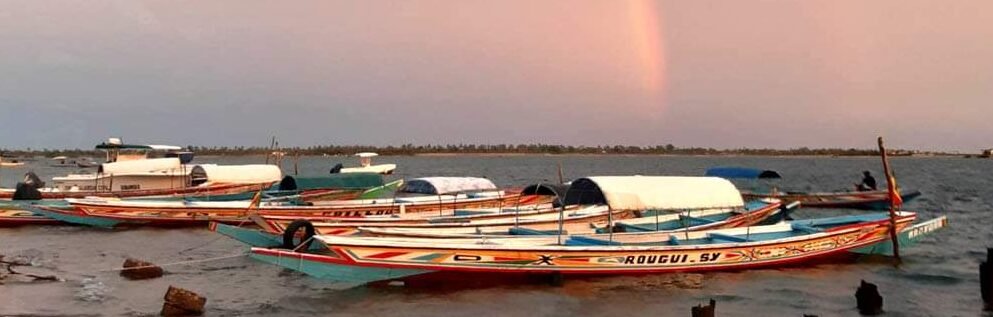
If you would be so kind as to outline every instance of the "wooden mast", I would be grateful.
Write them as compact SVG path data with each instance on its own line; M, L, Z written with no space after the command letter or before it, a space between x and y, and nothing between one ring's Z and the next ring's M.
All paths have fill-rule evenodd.
M898 263L901 261L899 253L899 245L896 224L896 211L900 204L899 194L896 191L895 179L892 175L892 172L889 165L887 153L884 146L884 142L882 137L878 137L878 145L881 155L884 172L886 178L890 204L889 212L890 220L890 228L889 232L893 248L894 257L897 259Z

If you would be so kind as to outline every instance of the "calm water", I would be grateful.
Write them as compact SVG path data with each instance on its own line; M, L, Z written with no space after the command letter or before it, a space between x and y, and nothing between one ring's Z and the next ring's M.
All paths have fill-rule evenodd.
M105 270L119 268L126 256L145 259L159 264L215 258L244 252L244 246L203 229L166 230L154 229L107 230L79 227L30 227L0 230L0 254L28 259L38 266L21 270L60 275L66 282L24 284L15 282L0 285L0 315L155 315L161 307L161 299L169 284L189 289L208 297L209 316L241 315L442 316L560 316L605 315L688 316L690 306L715 298L718 302L718 316L799 316L805 313L826 316L857 316L853 294L861 278L878 284L885 299L886 316L982 316L977 267L988 246L993 246L993 160L946 158L896 158L893 162L901 186L922 190L925 195L905 205L908 210L919 211L921 219L947 213L951 225L912 248L902 250L906 261L898 268L877 260L799 268L759 270L734 273L718 273L565 280L564 286L522 285L464 289L441 285L431 289L409 289L402 287L363 287L318 280L239 256L221 260L169 266L165 277L147 281L129 281ZM859 180L861 170L881 170L878 159L862 158L657 157L653 156L529 156L521 157L382 157L378 161L399 163L398 177L437 176L486 176L500 185L518 185L542 181L557 181L556 164L561 162L566 178L593 175L701 175L707 167L722 165L762 167L779 170L784 176L779 188L802 190L835 190L849 187ZM334 161L353 163L351 158L304 158L300 164L301 174L324 174ZM256 157L197 158L201 161L233 164L264 161ZM26 169L2 170L2 186L10 187ZM836 210L806 210L797 213L797 217L815 217L848 212ZM34 170L45 179L68 171L35 166Z

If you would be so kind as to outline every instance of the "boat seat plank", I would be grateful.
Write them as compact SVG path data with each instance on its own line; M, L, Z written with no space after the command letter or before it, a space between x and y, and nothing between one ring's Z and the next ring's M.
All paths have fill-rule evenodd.
M708 224L718 222L717 220L688 216L684 215L679 215L680 219L684 220L688 220L688 221L691 226L695 224Z
M611 241L603 239L594 238L586 236L570 236L566 243L568 245L623 245L623 243L616 241Z
M709 233L707 237L713 240L721 240L733 242L746 242L753 241L749 239L736 236L717 233Z
M824 230L817 228L813 227L800 223L792 223L791 226L793 230L799 231L807 233L814 233L821 232Z
M559 230L538 230L522 227L515 227L507 229L510 235L555 235L559 234ZM564 230L562 234L568 234Z

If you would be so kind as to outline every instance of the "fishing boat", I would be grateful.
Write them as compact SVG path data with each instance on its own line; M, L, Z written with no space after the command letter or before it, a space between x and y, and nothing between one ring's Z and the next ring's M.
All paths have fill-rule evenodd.
M699 230L755 224L779 213L781 204L777 200L757 201L745 206L740 194L731 182L718 178L692 177L608 177L584 177L573 182L564 199L566 206L585 206L562 213L550 212L526 215L506 214L498 218L474 219L468 218L453 222L434 221L424 222L366 221L330 221L325 219L311 218L312 225L319 234L348 235L360 232L376 235L432 236L547 234L561 230L576 234L612 230L616 232L672 230L686 228ZM262 215L260 226L271 233L282 233L296 220L292 216Z
M282 173L279 167L271 165L238 165L190 164L194 154L176 146L123 144L120 139L113 138L95 147L106 152L107 162L100 165L95 173L73 174L52 178L52 187L38 188L42 199L56 199L94 197L147 197L212 196L243 193L249 191L257 191L260 186L267 188L281 179ZM0 199L11 198L15 195L15 189L0 189ZM149 155L160 155L165 156L153 158Z
M918 243L921 239L947 227L948 223L947 216L939 216L939 217L915 224L898 232L898 243L900 247L909 247ZM894 248L891 240L886 240L882 242L868 246L851 250L854 253L870 255L881 255L890 256L894 255Z
M359 158L360 167L341 167L340 164L333 169L332 169L331 173L365 173L392 174L395 170L397 166L396 164L382 164L372 165L372 158L378 156L378 153L368 152L361 152L354 155Z
M95 162L90 158L86 157L78 158L71 158L64 156L57 156L50 158L51 162L49 165L50 167L69 168L85 168L96 167L100 165Z
M819 208L840 208L870 210L885 210L889 208L889 193L884 190L879 191L851 192L781 192L775 191L767 193L749 192L742 192L743 196L747 199L773 198L785 201L799 201L804 207ZM904 202L912 200L921 195L921 191L911 190L901 190L900 196Z
M298 251L252 247L250 257L321 278L363 283L397 280L408 281L486 277L500 279L524 275L627 275L748 269L795 265L831 259L848 254L852 250L871 246L889 239L890 220L886 214L867 215L857 222L815 226L801 222L788 222L771 225L666 234L650 241L625 242L570 235L560 240L551 240L541 243L534 240L504 239L433 239L336 236L318 235L314 239L326 248L322 251ZM895 231L901 232L917 218L915 213L901 212L897 214Z
M609 197L616 197L628 188L618 188L619 181L636 181L641 183L640 194L660 201L643 209L629 209L631 199L641 199L629 196L622 200L611 200L614 204L574 204L530 210L512 210L494 213L474 212L459 216L433 217L401 217L334 219L310 218L308 223L290 216L263 216L256 218L263 230L249 228L235 228L221 225L211 227L221 233L249 244L258 243L268 246L278 241L290 241L298 229L305 228L312 234L394 236L447 238L484 237L520 237L563 233L574 234L592 234L603 232L689 231L752 225L771 219L778 220L785 210L796 206L783 207L778 201L752 202L742 205L741 196L727 180L713 178L657 177L593 177L578 180L572 184L577 187L570 193L592 197L603 197L605 191ZM525 188L524 193L537 192L567 200L550 190L536 190L534 185Z
M24 208L20 203L8 201L0 201L0 227L10 227L28 225L51 225L64 224L63 222L36 214ZM65 204L62 202L53 201L45 203L54 205L60 204Z
M212 221L227 223L243 223L249 214L294 216L299 218L314 217L363 217L413 213L444 213L464 208L480 208L547 203L547 198L535 195L527 195L499 190L490 181L491 189L478 192L466 192L479 187L479 180L460 182L442 182L434 185L440 195L375 199L316 202L305 205L282 201L259 202L245 201L220 202L216 201L185 201L121 200L94 198L65 200L72 206L68 209L39 206L31 210L53 218L74 223L104 227L124 225L148 225L161 226L202 225ZM418 184L424 179L416 179L408 183ZM468 187L456 187L463 183Z
M786 202L800 202L804 207L815 208L839 208L873 210L885 210L889 208L889 194L886 190L870 191L809 192L793 191L781 191L774 189L768 192L742 191L744 198L750 200L768 198L780 199ZM716 167L707 170L704 175L733 179L777 179L782 177L777 171L737 167ZM921 195L921 191L913 190L901 190L901 197L905 203Z
M293 175L287 175L275 185L263 191L262 196L262 201L290 201L295 203L304 204L323 201L362 199L375 199L393 192L403 184L403 180L398 180L385 184L382 175L373 173L350 173L348 174L332 174L313 177L304 177ZM257 191L226 195L184 197L185 200L208 201L227 201L248 200L253 198Z
M26 162L21 162L17 160L6 161L0 160L0 167L17 167L24 166Z

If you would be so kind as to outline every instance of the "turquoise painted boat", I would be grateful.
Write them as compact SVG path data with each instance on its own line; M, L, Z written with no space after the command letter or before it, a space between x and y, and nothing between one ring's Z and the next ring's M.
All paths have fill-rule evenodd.
M58 225L67 223L41 215L32 211L28 206L34 204L43 206L58 207L69 207L64 201L0 201L0 227L8 227L28 225Z
M250 257L324 279L355 282L400 281L422 281L437 278L453 278L465 282L484 278L507 279L530 274L588 276L658 274L662 273L731 270L792 266L826 261L852 254L848 251L882 242L888 238L888 214L877 214L816 219L762 226L690 232L686 234L668 234L669 238L634 244L568 235L564 240L539 242L516 239L444 239L319 236L314 238L328 248L317 252L297 252L281 249L252 248ZM908 229L916 217L915 213L899 212L896 230Z
M937 218L916 224L899 232L898 237L898 242L901 247L906 247L914 245L923 238L947 226L947 216L942 216ZM889 240L873 245L861 248L853 249L852 253L892 256L894 255L892 242Z
M317 278L322 279L363 284L380 281L400 279L432 272L433 270L396 268L386 269L375 267L352 266L346 265L329 265L321 261L321 258L303 253L299 253L301 257L285 257L277 253L253 252L250 257L257 260L298 271Z
M254 247L276 248L283 246L283 236L263 231L256 228L249 228L238 226L212 222L209 227L210 230L229 237L246 245ZM322 245L318 243L311 243L309 247L309 251L318 251L326 248Z
M122 221L108 218L94 217L75 212L67 204L66 208L36 204L29 204L22 206L27 210L45 217L68 223L105 228L111 228L120 224Z

